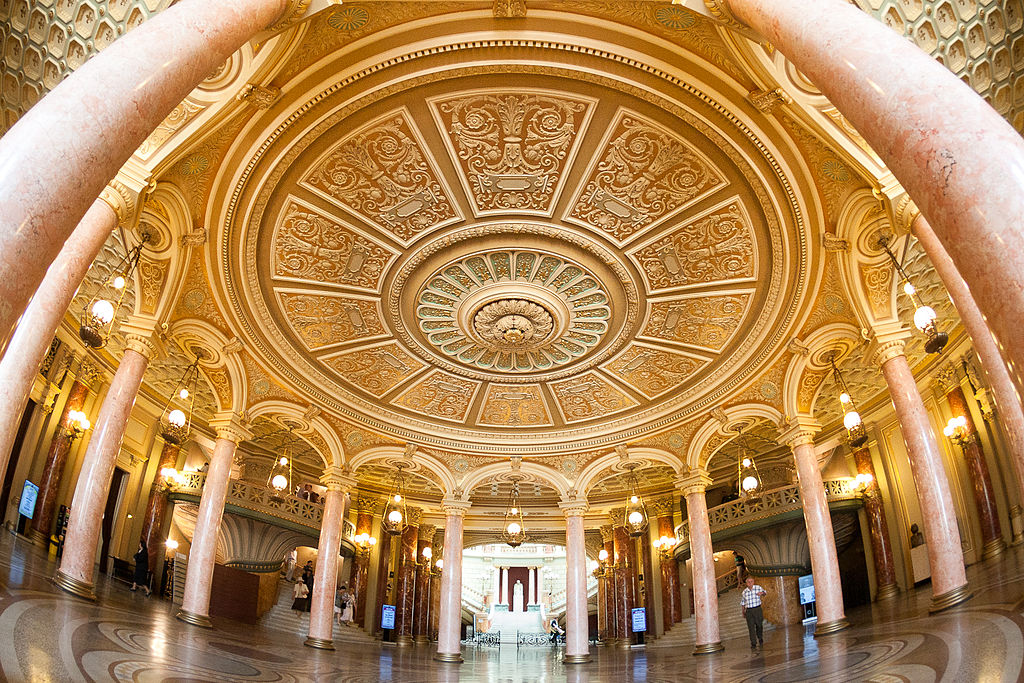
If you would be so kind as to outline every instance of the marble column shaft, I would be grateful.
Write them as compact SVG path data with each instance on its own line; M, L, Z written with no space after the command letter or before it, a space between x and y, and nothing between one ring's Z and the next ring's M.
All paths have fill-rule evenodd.
M95 199L141 144L199 83L255 34L283 16L289 0L235 0L229 3L200 0L181 0L125 34L80 66L31 108L0 139L0 244L0 339L6 338L64 243Z
M461 590L464 516L469 504L442 504L445 511L445 521L443 562L441 582L438 633L438 649L434 658L439 661L462 662L460 650L461 638Z
M535 576L536 568L530 567L528 570L528 592L526 598L526 603L527 605L535 603Z
M953 415L966 418L968 439L961 449L970 476L979 518L984 554L986 558L1003 551L1004 545L995 494L988 466L965 395L958 384L951 388L946 397Z
M134 405L149 359L150 350L147 344L129 341L129 347L125 351L98 414L90 441L84 455L73 498L62 558L55 580L60 587L88 599L95 599L92 580L96 559L96 550L115 463L118 456L130 413Z
M366 615L367 590L368 586L369 550L358 550L354 560L351 580L352 588L355 594L354 619L357 624L362 624ZM372 535L373 527L373 512L361 510L357 514L355 534L359 535L364 533Z
M53 263L48 268L40 286L22 315L0 361L0 430L0 477L4 476L21 420L36 376L45 358L53 338L90 266L117 223L117 214L104 200L96 200L86 213L79 225L64 244Z
M417 551L417 557L415 599L413 633L418 642L425 642L429 636L430 581L431 560L423 558L423 551L427 548L433 549L432 537L435 527L428 525L421 525ZM424 535L424 531L429 529L429 534Z
M378 634L382 631L381 627L382 609L383 605L388 604L388 594L389 574L392 569L391 565L393 557L392 544L393 534L383 532L378 543L378 565L377 580L376 601L373 620L374 632Z
M334 609L337 587L337 577L343 526L343 513L345 493L341 486L328 482L318 546L313 589L310 597L310 612L308 638L303 644L320 649L334 649L333 642Z
M928 256L955 306L965 329L971 338L972 343L995 399L1000 423L1007 438L1018 486L1024 496L1024 411L1018 391L1006 367L1001 351L967 285L931 227L923 216L917 216L912 225L912 232Z
M959 530L947 476L929 418L903 350L903 343L892 343L880 349L878 358L891 396L907 450L919 503L930 564L933 596L932 608L936 610L950 606L969 597Z
M204 484L189 554L182 606L177 617L194 625L209 626L209 607L212 581L216 558L217 541L228 488L233 458L237 445L236 441L218 434Z
M142 535L146 542L149 559L149 569L155 573L158 571L157 560L164 556L164 521L168 505L167 494L167 483L161 471L165 468L175 468L180 450L180 446L165 441L161 452L156 470L156 475L150 489L149 496L143 518Z
M660 559L662 610L664 627L666 631L682 619L681 597L680 592L678 563L672 553L662 554ZM676 539L672 516L658 516L658 536Z
M722 650L720 631L718 620L718 598L713 549L704 487L690 486L684 491L689 523L690 545L692 564L696 630L695 653L704 654Z
M613 531L615 574L616 622L616 634L620 645L628 645L632 643L631 612L634 605L635 560L632 555L633 542L624 526L616 526Z
M566 519L566 558L567 564L566 587L566 649L563 661L567 663L582 663L590 660L589 647L589 632L587 600L585 535L583 515L586 509L579 507L572 507L563 509Z
M47 543L53 528L54 519L58 501L60 484L72 443L72 438L67 434L70 411L80 411L89 392L89 386L76 378L69 389L68 397L50 443L40 484L34 517L32 521L32 528L41 538L43 542Z
M845 615L840 572L830 513L812 437L804 433L791 442L797 473L798 483L810 554L818 619L815 635L822 635L844 629L849 626Z
M606 631L607 629L606 641L612 641L619 637L617 626L616 605L617 601L614 541L614 531L612 537L604 543L604 548L608 554L608 558L605 570L606 591L605 596L605 609L607 616Z
M400 542L396 588L396 618L395 633L399 644L411 644L414 615L416 582L418 526L409 524L404 529L400 537Z
M645 609L645 616L648 638L656 635L654 612L654 596L652 591L653 581L653 573L652 540L649 525L638 539L638 546L640 554L640 567L644 579L642 583L637 584L643 588L638 597L640 603Z
M597 578L597 605L598 609L597 620L597 637L600 642L605 642L608 638L607 588L608 584L607 574L603 569L601 573Z
M845 0L724 0L739 21L748 24L810 80L865 139L925 215L974 296L1004 354L1019 392L1024 386L1024 345L1017 341L1024 314L1024 232L1019 228L1024 211L1024 138L975 91L934 58L900 34Z
M876 581L876 596L880 598L888 597L896 593L896 570L888 526L881 495L869 448L863 447L854 451L853 455L858 473L870 475L873 479L865 490L864 509L867 517Z

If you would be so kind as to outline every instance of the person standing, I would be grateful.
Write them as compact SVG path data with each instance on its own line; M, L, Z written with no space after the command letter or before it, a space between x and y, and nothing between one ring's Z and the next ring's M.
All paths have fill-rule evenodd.
M303 569L301 580L307 587L307 598L304 611L309 612L310 610L311 596L313 591L314 581L314 570L312 561L307 561L307 562Z
M140 538L139 548L134 557L135 565L133 583L130 590L135 591L140 585L148 596L152 593L149 584L148 550L144 538Z
M294 576L297 560L297 549L292 549L288 554L286 560L287 568L286 581L290 582L294 582Z
M295 611L299 617L300 615L307 610L309 591L307 586L302 580L293 584L293 603L291 609Z
M745 579L745 587L741 595L741 602L742 612L747 624L752 652L756 652L759 647L763 647L763 621L762 598L767 594L765 590L754 582L754 578L748 575Z

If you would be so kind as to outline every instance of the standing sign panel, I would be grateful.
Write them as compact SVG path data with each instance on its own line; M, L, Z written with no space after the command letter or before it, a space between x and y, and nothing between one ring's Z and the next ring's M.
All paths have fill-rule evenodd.
M19 513L28 519L33 518L39 487L30 481L25 480L19 506Z
M813 581L813 575L799 576L798 582L800 598L800 604L804 605L815 602L815 589Z
M637 633L646 632L646 608L632 608L632 632Z
M396 607L395 605L383 605L382 610L381 629L394 629L395 625Z

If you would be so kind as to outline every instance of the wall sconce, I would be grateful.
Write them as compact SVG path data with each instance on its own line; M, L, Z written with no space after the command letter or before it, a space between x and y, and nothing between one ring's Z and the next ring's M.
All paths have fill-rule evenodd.
M653 543L654 547L658 550L663 558L667 558L671 557L674 548L676 544L676 539L664 535L657 539Z
M430 562L432 558L433 552L431 547L427 546L428 547L424 547L421 553L421 560L420 564L423 566L430 566Z
M862 493L868 493L868 489L874 481L874 476L869 473L858 473L855 478L855 488Z
M369 553L372 547L376 545L377 539L364 532L353 537L353 540L359 551L363 553Z
M168 554L173 556L179 545L178 541L168 538L165 542L165 546Z
M434 565L434 570L431 571L434 576L438 576L442 573L443 567L443 558L439 558Z
M944 435L964 450L975 438L968 427L968 422L966 417L962 415L950 418L943 430Z
M71 410L68 414L68 419L66 427L66 436L72 441L81 437L92 427L84 412L76 410Z
M168 490L174 491L185 483L185 479L182 473L179 472L174 468L167 467L160 470L160 474L163 478L164 484Z

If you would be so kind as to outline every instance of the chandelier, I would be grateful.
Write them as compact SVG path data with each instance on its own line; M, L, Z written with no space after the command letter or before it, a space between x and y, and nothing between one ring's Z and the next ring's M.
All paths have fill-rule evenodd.
M517 547L523 543L527 538L523 513L520 502L519 480L513 480L505 512L502 536L506 544L513 548Z
M637 463L630 463L626 465L628 471L627 480L629 485L624 516L624 525L630 537L637 538L648 528L649 520L645 504L641 495L638 480L635 474Z
M162 412L159 425L159 433L167 443L179 446L185 442L189 435L193 415L197 385L199 376L198 364L201 356L197 354L195 359L185 370L167 400ZM176 398L181 401L188 401L188 413L173 405Z
M122 303L127 291L127 285L136 270L143 248L149 239L148 233L143 233L139 244L132 248L113 270L111 274L99 288L91 300L87 303L80 319L79 336L87 346L98 349L106 345L113 328L114 318Z
M746 502L753 502L760 498L762 484L754 457L755 453L753 448L743 442L743 436L742 427L738 427L736 440L738 448L737 467L737 480L739 500Z
M906 272L889 247L891 236L880 235L878 244L885 252L894 265L903 282L903 289L915 307L913 318L914 324L926 337L925 349L928 354L941 353L948 340L948 335L944 332L940 332L937 327L937 315L933 308L922 304L916 294L916 289L911 282Z
M287 445L286 445L282 456L276 460L268 476L268 488L272 490L270 500L277 503L283 502L287 491L291 491L292 469L292 460L288 457L289 453Z
M400 535L408 525L408 515L405 491L403 470L406 465L402 463L395 463L396 471L384 510L382 521L382 527L385 532L391 535Z
M868 436L860 415L857 411L844 379L836 364L835 359L839 352L831 354L829 360L836 382L840 389L839 401L844 414L844 426L847 431L849 445L854 448L858 448L867 442Z

